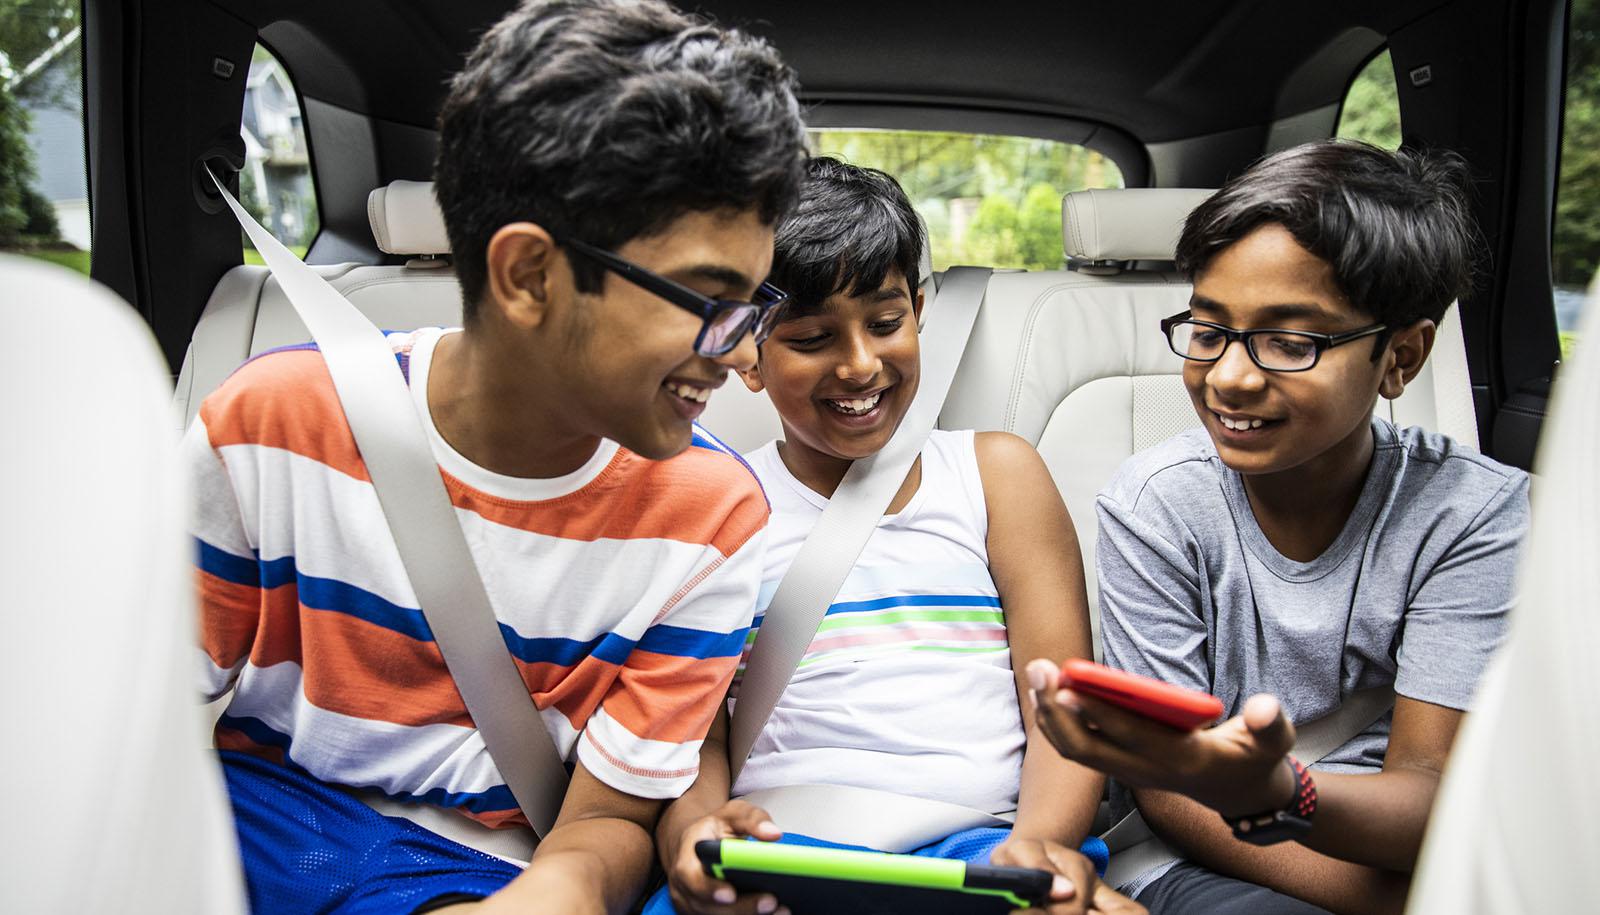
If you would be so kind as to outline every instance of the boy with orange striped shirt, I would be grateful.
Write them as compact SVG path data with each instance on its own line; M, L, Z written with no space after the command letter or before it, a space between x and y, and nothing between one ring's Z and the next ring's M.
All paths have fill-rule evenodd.
M650 830L661 805L695 781L700 744L733 673L756 600L767 505L749 469L692 423L729 368L747 368L783 297L761 283L771 261L773 224L795 195L803 136L790 73L763 42L686 17L661 3L527 3L486 34L455 83L441 115L436 184L464 293L465 328L391 335L391 341L512 656L572 777L560 817L525 871L409 821L421 807L460 813L466 837L526 825L457 692L412 590L320 354L312 345L266 354L245 365L206 401L185 443L200 506L194 522L202 600L202 686L212 698L233 690L216 732L236 814L253 908L274 911L424 911L477 900L566 912L618 910L638 895L650 863ZM668 137L632 127L668 112L685 128Z

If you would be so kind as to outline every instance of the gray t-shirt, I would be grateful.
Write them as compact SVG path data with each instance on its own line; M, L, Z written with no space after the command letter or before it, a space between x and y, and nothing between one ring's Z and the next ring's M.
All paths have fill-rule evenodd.
M1515 561L1528 521L1528 476L1441 436L1374 418L1375 451L1364 488L1344 528L1324 554L1307 563L1280 555L1260 529L1249 505L1240 475L1223 465L1204 430L1192 430L1130 458L1098 498L1098 574L1105 660L1109 665L1216 695L1233 716L1255 692L1278 695L1292 720L1310 721L1332 712L1354 690L1391 684L1400 696L1466 710L1480 673L1501 639L1513 594ZM1362 772L1383 766L1391 718L1386 716L1317 765L1327 771ZM1113 800L1119 814L1129 809L1127 795L1117 790Z

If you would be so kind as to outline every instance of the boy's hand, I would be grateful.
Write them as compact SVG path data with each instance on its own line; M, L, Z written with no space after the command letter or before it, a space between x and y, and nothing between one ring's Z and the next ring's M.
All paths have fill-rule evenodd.
M1148 910L1142 905L1118 892L1105 883L1098 883L1092 902L1090 912L1106 915L1148 915Z
M1010 838L994 849L989 858L995 866L1033 868L1055 874L1050 893L1047 911L1052 915L1078 915L1091 911L1090 903L1096 892L1098 880L1093 863L1077 851L1059 843L1045 840Z
M1261 694L1248 699L1241 714L1210 728L1185 733L1081 693L1058 688L1059 668L1047 659L1036 659L1027 666L1028 681L1039 697L1038 723L1057 750L1064 756L1101 771L1129 787L1164 789L1184 794L1228 816L1246 815L1284 807L1295 793L1294 776L1283 760L1295 742L1295 731L1275 697Z
M730 883L719 881L707 875L694 849L695 844L700 841L751 836L766 841L781 839L782 833L763 809L740 800L731 800L713 813L690 824L679 836L677 849L668 872L669 892L676 910L685 915L764 915L782 911L775 897L769 894L747 894L741 897Z

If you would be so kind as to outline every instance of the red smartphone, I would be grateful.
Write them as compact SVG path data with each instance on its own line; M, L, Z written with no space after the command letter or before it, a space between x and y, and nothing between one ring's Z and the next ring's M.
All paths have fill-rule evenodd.
M1060 686L1107 702L1145 717L1181 730L1193 730L1214 721L1224 713L1224 706L1220 700L1208 694L1171 685L1158 680L1114 669L1082 659L1068 659L1061 666Z

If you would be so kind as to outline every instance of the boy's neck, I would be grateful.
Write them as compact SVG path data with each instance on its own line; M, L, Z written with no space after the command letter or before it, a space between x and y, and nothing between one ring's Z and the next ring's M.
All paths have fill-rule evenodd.
M1370 422L1364 424L1338 445L1303 465L1275 473L1241 476L1255 521L1274 548L1287 559L1308 563L1323 554L1337 539L1359 501L1370 469L1375 446Z
M801 445L791 443L792 434L777 444L778 455L785 467L794 478L807 488L825 498L831 499L854 461L821 453ZM920 455L914 462L900 488L884 513L891 515L903 510L917 490L921 481L921 460Z
M542 479L558 477L580 469L595 453L601 438L571 427L557 399L524 372L508 373L504 367L513 363L509 354L493 352L493 344L467 330L441 336L435 345L427 381L426 399L435 427L448 444L473 464L495 473L512 477Z

